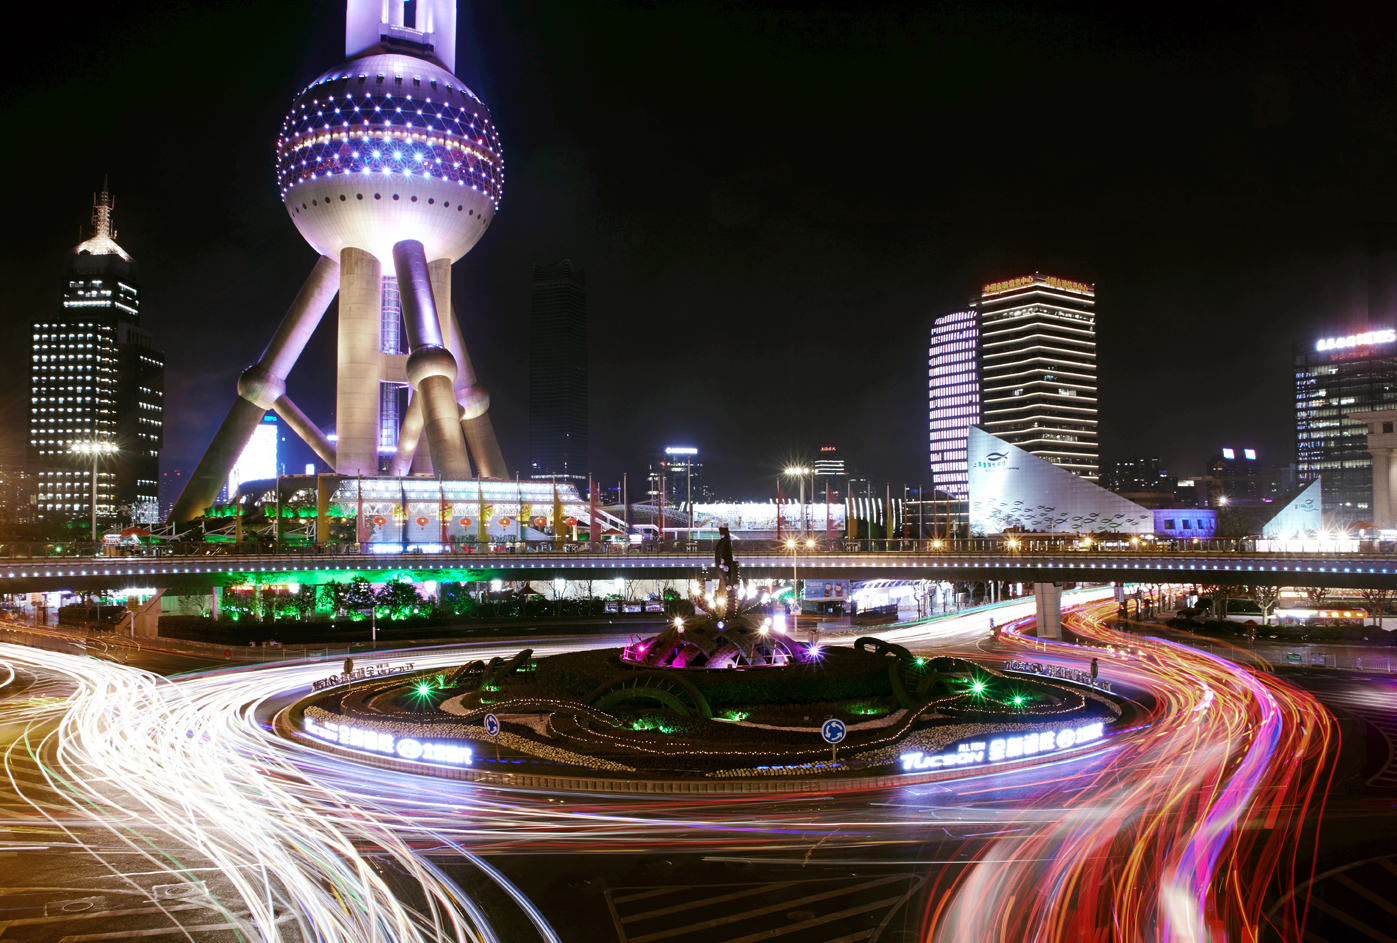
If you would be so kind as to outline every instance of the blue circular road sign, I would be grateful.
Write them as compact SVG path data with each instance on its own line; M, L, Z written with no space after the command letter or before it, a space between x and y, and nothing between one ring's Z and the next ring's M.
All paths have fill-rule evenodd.
M484 724L487 734L493 738L498 735L500 728L500 723L497 717L492 713L486 713L484 720Z
M824 740L831 744L836 744L840 742L845 738L846 730L844 723L836 719L831 719L824 722L821 729L821 733Z

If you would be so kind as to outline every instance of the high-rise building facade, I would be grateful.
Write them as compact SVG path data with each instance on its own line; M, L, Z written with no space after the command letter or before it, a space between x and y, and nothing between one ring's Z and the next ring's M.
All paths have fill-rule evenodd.
M846 492L849 479L849 470L844 459L836 446L821 446L813 463L814 495L819 496L829 495L833 500L839 500Z
M1094 287L1083 283L1036 274L986 285L974 306L980 317L980 366L983 426L988 432L1076 475L1095 481L1100 470L1097 431L1097 378Z
M1036 273L986 285L967 310L936 318L931 331L928 366L930 463L937 489L954 497L966 497L968 477L967 434L976 426L1070 472L1094 481L1099 473L1094 287L1082 283Z
M34 493L35 520L72 519L90 515L93 493L91 456L75 452L78 446L96 444L116 450L98 458L96 496L98 518L114 520L119 514L143 525L159 521L159 452L163 445L164 356L140 321L140 293L134 260L116 243L112 221L113 201L105 186L94 205L93 236L73 249L65 258L59 307L51 314L34 319L32 326L30 436L27 457Z
M947 314L935 320L931 333L928 368L930 407L930 464L936 487L947 494L964 499L968 488L966 443L969 430L980 423L979 318L974 310Z
M699 457L699 449L691 446L670 446L650 454L647 481L647 494L650 502L661 501L665 507L683 507L708 501L710 497L704 482L703 464Z
M588 478L588 332L584 270L565 260L552 266L533 266L530 341L530 476L536 479L568 479L582 483Z
M1342 525L1370 519L1372 508L1372 459L1367 450L1367 424L1350 416L1355 413L1397 408L1397 331L1391 327L1373 326L1347 335L1304 338L1294 342L1293 355L1296 389L1297 476L1301 482L1320 478L1324 507L1333 524Z

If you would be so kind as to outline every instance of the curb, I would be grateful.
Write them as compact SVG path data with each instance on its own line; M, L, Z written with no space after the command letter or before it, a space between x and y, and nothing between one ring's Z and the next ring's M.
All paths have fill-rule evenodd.
M1064 759L1088 756L1115 746L1111 736L1086 747L1076 747L1045 755L1041 760L1005 762L976 767L974 773L959 770L826 779L796 777L686 780L621 779L585 776L560 776L506 773L487 770L438 767L421 763L410 763L326 744L295 730L287 716L300 705L301 700L280 710L272 723L281 738L364 765L417 775L457 780L491 787L584 793L607 793L669 795L762 795L815 793L880 789L966 778L991 770L995 772L1013 772Z

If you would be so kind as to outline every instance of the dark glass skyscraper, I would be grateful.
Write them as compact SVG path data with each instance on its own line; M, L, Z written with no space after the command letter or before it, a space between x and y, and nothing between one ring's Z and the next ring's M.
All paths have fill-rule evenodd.
M530 474L535 479L569 479L585 483L588 475L588 336L584 271L566 259L552 266L533 266L530 344Z
M75 444L115 446L116 452L98 458L96 494L98 517L112 521L120 512L139 524L158 522L159 452L163 444L164 353L155 349L151 333L140 325L140 293L134 260L116 243L112 220L113 200L105 188L94 202L93 236L70 251L65 259L58 310L32 322L30 439L26 457L33 484L35 520L80 518L91 514L93 465L90 455L74 454Z
M1322 501L1329 523L1344 525L1363 520L1372 521L1372 457L1367 450L1367 423L1349 417L1354 413L1397 408L1397 330L1382 324L1346 335L1295 340L1293 350L1296 387L1297 473L1302 482L1322 477Z

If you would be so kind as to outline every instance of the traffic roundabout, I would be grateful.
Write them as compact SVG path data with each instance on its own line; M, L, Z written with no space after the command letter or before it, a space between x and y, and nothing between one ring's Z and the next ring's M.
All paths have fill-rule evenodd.
M877 638L859 638L852 647L799 643L743 616L726 621L710 616L681 621L658 635L626 646L534 656L533 650L427 669L408 663L360 667L325 679L277 717L283 736L369 764L432 776L541 788L590 791L704 793L802 792L954 778L992 767L1014 768L1104 748L1117 735L1139 727L1143 714L1138 705L1084 676L1033 675L1023 663L949 657L925 658Z

